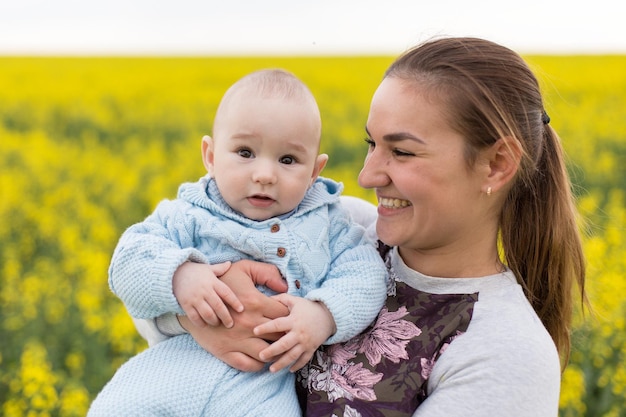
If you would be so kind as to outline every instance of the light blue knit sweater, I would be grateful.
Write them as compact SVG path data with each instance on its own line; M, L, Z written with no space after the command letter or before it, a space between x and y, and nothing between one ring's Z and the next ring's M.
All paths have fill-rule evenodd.
M181 185L177 200L164 200L145 221L130 227L122 236L114 253L109 272L109 281L112 291L121 298L131 315L138 318L153 318L169 312L183 313L172 292L172 277L176 269L186 261L210 263L251 259L275 264L287 281L291 294L323 302L334 317L337 331L326 343L343 341L361 332L377 315L386 297L386 269L372 242L365 237L364 229L354 223L339 202L342 185L326 178L318 178L295 211L288 216L260 221L249 220L230 208L221 197L213 180L206 176L197 182ZM146 350L123 365L93 403L89 415L192 416L200 415L231 416L300 416L292 374L284 371L274 374L267 371L246 373L235 370L208 354L187 335L172 338Z

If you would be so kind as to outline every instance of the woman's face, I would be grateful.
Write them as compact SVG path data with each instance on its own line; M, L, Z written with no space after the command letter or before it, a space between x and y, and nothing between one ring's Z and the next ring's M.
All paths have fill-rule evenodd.
M481 181L488 169L488 163L482 163L480 156L474 168L469 168L464 158L465 139L450 127L444 116L442 104L425 95L419 84L394 78L385 78L373 97L366 127L369 138L370 147L359 177L359 183L362 187L375 189L378 200L378 214L377 229L378 237L388 245L397 246L404 250L412 250L449 256L454 253L462 253L474 243L486 221L485 194L481 192Z

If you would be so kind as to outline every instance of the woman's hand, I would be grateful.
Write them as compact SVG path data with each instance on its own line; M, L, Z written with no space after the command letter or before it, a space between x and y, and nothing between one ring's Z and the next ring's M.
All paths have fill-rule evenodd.
M260 371L266 364L259 358L259 352L269 346L268 340L275 340L281 337L283 333L274 333L262 334L263 338L254 335L253 331L255 327L268 322L273 319L289 315L288 309L284 304L261 293L255 288L254 283L264 285L278 292L283 292L287 290L287 285L274 265L247 260L243 260L233 263L231 267L221 278L233 291L244 306L244 312L230 312L234 320L234 325L231 329L223 326L213 327L198 327L194 325L184 316L178 317L182 325L204 349L233 367L243 371Z

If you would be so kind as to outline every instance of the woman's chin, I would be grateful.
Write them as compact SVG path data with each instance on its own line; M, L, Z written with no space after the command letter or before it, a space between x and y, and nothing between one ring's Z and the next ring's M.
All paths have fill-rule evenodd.
M396 233L388 227L383 224L379 222L376 228L377 238L384 243L389 246L397 246L399 242L398 234Z

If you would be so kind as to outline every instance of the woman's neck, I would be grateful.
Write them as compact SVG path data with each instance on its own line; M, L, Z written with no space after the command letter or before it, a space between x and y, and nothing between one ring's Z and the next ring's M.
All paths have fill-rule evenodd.
M445 278L472 278L493 275L502 272L506 269L500 260L495 245L491 251L481 251L482 255L472 250L468 250L463 252L445 251L436 249L423 251L399 247L398 251L405 264L410 268L421 273L429 276Z

